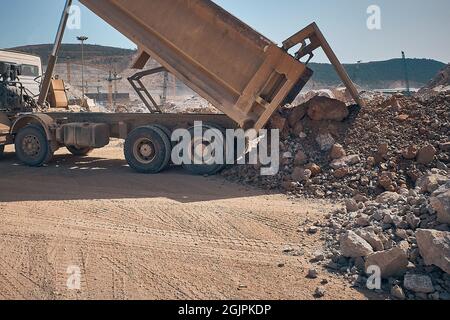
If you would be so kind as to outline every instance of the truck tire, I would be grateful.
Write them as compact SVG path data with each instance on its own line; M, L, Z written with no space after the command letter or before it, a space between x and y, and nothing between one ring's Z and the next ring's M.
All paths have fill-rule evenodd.
M226 167L226 164L217 164L213 163L211 164L203 163L205 164L183 164L183 168L192 174L197 175L215 175ZM225 148L226 146L224 130L218 126L206 124L203 124L202 130L204 134L207 130L214 129L218 130L223 133L223 138L221 142L224 148L223 153L224 151L224 161L225 159ZM188 130L193 138L191 141L191 152L193 156L195 153L194 149L195 141L194 133L195 127L193 127ZM202 142L207 146L209 143L207 140ZM193 159L191 155L191 163L193 163Z
M82 148L78 148L74 146L66 146L67 150L72 154L75 156L87 156L91 151L92 153L93 148L88 147Z
M159 171L161 171L165 170L169 165L171 161L171 155L173 146L171 140L171 134L170 130L165 127L161 125L150 125L152 126L148 126L153 129L163 138L166 149L167 150L165 159L164 160L163 164Z
M50 144L44 131L42 127L38 125L28 125L19 131L15 138L15 146L16 154L19 160L23 163L29 166L35 167L39 167L50 161L53 155Z
M138 128L131 132L126 139L124 149L125 157L130 167L140 173L153 174L159 173L167 167L169 163L172 149L170 141L166 134L159 128L152 126L147 126Z

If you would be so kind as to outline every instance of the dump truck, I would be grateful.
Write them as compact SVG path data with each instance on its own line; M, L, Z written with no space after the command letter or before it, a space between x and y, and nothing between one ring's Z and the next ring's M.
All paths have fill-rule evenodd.
M145 114L72 113L62 110L58 112L48 112L48 96L55 93L52 87L53 73L72 2L67 0L56 37L54 47L47 64L47 70L40 84L40 93L32 102L23 100L23 110L7 108L0 112L0 122L3 128L0 134L1 152L5 144L14 144L17 156L22 163L32 166L41 166L50 160L56 150L65 146L72 154L80 156L87 155L92 149L107 146L111 138L125 139L124 154L131 168L144 173L158 173L169 165L172 148L171 135L174 130L184 128L193 131L196 123L202 123L205 128L221 130L238 128L258 130L264 128L277 110L282 106L293 101L314 73L307 66L317 48L322 48L357 104L362 104L354 85L315 22L290 37L279 46L256 31L210 0L79 0L82 4L136 44L139 49L138 57L133 63L134 68L141 70L128 79L150 111ZM158 72L169 72L215 106L222 114L164 114L143 85L142 78ZM20 75L13 72L20 69L11 64L4 67L0 81L3 87L20 87ZM184 166L192 173L211 174L220 170L224 165L207 163ZM162 67L150 70L142 70L151 58L157 61Z

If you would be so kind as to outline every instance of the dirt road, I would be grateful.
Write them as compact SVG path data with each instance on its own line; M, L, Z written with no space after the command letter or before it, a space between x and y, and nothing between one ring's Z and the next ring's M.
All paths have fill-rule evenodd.
M326 203L292 202L282 195L269 195L224 181L219 177L208 178L191 176L178 169L172 169L163 174L152 176L136 174L127 167L119 147L113 146L95 152L86 158L75 158L64 150L60 151L53 162L43 168L29 168L17 164L11 148L7 148L6 158L0 161L0 298L5 299L312 299L314 291L323 279L328 279L326 299L364 299L368 295L353 289L340 278L321 269L318 280L306 280L312 253L321 247L320 236L297 232L299 225L307 226L323 217L331 206ZM296 254L282 252L287 248L293 249ZM80 278L80 289L75 288Z

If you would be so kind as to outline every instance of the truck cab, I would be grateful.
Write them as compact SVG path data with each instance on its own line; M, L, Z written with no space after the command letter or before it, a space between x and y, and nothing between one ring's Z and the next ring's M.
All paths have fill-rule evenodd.
M40 57L35 55L22 53L8 50L0 50L0 63L12 64L20 66L21 71L19 76L19 80L22 84L30 93L33 97L39 95L40 91L40 86L38 82L39 79L42 75L42 63Z

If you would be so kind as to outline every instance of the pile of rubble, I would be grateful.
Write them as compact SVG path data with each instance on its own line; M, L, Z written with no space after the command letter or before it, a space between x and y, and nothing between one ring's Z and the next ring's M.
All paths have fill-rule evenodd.
M347 107L345 103L325 97L316 97L299 106L285 108L280 115L273 118L271 126L281 129L282 140L280 146L282 167L276 176L262 176L258 174L260 166L236 166L224 172L224 176L236 181L247 183L269 189L283 189L292 196L305 197L343 199L360 194L373 198L386 191L396 192L402 189L414 188L417 180L432 169L441 171L443 175L447 175L450 161L450 95L442 94L423 101L419 98L398 96L387 99L381 95L372 96L364 108L353 106Z
M362 195L346 200L344 208L338 209L328 216L326 221L317 223L317 226L322 228L322 236L327 245L317 262L334 271L342 273L357 287L366 288L369 276L367 272L379 272L384 281L380 289L389 292L397 299L417 299L450 300L450 182L447 176L430 173L419 180L417 188L412 190L402 189L400 193L385 192L372 201Z
M450 181L449 177L450 151L450 95L443 93L428 98L397 96L387 98L381 95L371 94L364 108L352 106L348 107L345 103L322 96L318 96L296 107L288 107L272 120L272 126L282 131L281 154L282 168L276 176L263 177L258 174L260 166L251 167L245 166L231 168L223 173L227 178L269 189L281 189L293 197L327 198L345 201L345 206L329 215L326 221L317 221L313 228L321 233L327 247L316 253L313 261L335 272L342 273L355 286L367 287L368 269L375 266L384 280L381 289L398 299L450 299Z

